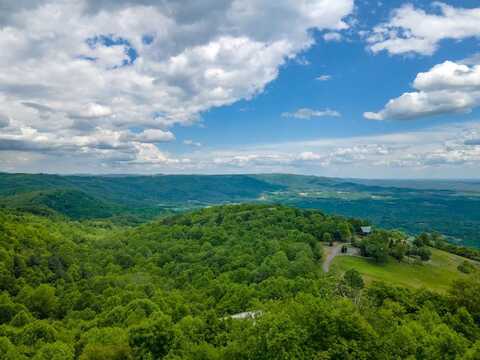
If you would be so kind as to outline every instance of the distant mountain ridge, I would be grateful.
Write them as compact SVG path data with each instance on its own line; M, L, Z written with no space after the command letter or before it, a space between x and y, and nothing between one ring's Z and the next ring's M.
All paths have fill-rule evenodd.
M156 205L160 202L173 202L177 203L186 201L215 202L255 199L263 192L285 189L280 185L274 185L248 175L182 175L122 176L74 176L15 174L0 174L0 196L13 195L26 192L42 190L49 190L67 188L78 190L99 198L131 205L145 206L150 205Z
M379 180L347 179L285 174L203 175L75 175L69 176L38 174L5 174L0 174L0 206L44 214L57 214L78 220L102 218L111 218L115 220L141 222L165 213L176 212L220 204L255 202L284 204L301 208L319 209L331 213L368 219L376 225L388 228L398 228L413 234L425 231L438 231L448 236L451 241L480 248L480 182L461 180L455 181L441 180Z
M173 206L186 207L184 205L200 207L212 204L253 201L257 200L263 193L284 190L283 186L268 183L250 176L234 175L205 176L199 175L109 176L67 176L40 174L0 174L0 206L45 214L49 212L58 213L74 219L103 218L129 213L148 213L148 217L160 214L165 209Z

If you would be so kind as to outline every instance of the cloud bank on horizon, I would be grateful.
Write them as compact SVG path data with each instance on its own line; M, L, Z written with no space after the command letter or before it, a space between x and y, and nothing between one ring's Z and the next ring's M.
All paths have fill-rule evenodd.
M0 48L5 49L0 56L0 171L96 172L215 172L288 171L350 176L364 176L363 171L348 173L352 161L380 177L383 171L395 168L394 176L402 176L403 168L420 169L419 176L428 172L427 167L463 165L467 176L480 175L472 170L480 161L478 126L471 120L461 128L456 127L458 142L445 135L444 129L452 129L450 124L435 125L432 133L441 133L441 141L428 140L426 129L417 133L426 146L418 146L414 129L393 129L405 142L396 145L385 140L386 134L361 130L357 123L370 124L364 118L384 123L446 115L475 115L475 109L480 106L480 58L474 49L462 59L443 59L429 68L422 68L403 86L413 89L390 99L379 111L367 111L367 103L345 135L351 141L334 136L318 136L322 140L312 141L307 127L303 137L286 130L276 139L274 125L262 135L265 140L252 143L256 124L288 118L313 120L309 122L294 122L298 126L342 127L353 116L344 114L349 101L326 105L308 86L328 87L348 75L329 72L329 68L322 68L322 50L317 58L315 51L321 46L339 49L353 43L361 44L365 57L388 57L410 59L436 56L445 41L479 40L480 34L480 7L465 8L439 2L422 9L409 4L387 10L385 20L372 18L364 22L362 8L367 6L365 1L344 0L258 1L249 0L191 1L69 0L21 1L5 0L0 7ZM227 109L226 118L235 116L235 106L240 102L252 104L253 111L245 111L245 132L237 133L237 144L227 147L217 142L225 133L210 114L217 109ZM255 101L270 94L269 88L294 66L303 71L316 71L309 85L288 74L286 90L259 113ZM292 91L304 92L305 104L289 102L295 96ZM281 147L290 143L288 153Z

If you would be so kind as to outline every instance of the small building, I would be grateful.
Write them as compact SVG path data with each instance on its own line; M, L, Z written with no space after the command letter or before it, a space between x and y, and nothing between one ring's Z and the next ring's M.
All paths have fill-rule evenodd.
M253 319L253 320L257 317L261 316L263 313L262 311L259 310L255 311L249 311L236 314L232 315L226 318L237 319Z
M370 226L362 226L360 227L361 233L361 235L365 236L370 235L372 231L372 227Z

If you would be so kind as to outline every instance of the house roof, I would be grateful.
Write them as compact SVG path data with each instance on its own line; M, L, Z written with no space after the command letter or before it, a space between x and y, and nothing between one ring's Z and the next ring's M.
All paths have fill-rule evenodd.
M262 315L263 312L259 310L255 311L249 311L236 314L230 316L231 319L254 319L258 316Z
M362 233L366 233L365 234L371 233L372 229L372 227L370 226L362 226L361 229Z

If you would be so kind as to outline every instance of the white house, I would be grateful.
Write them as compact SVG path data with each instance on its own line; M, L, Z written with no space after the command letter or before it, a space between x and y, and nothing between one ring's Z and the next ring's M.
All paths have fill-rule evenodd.
M372 227L370 226L363 226L362 225L361 230L362 235L366 235L364 236L371 234L372 230Z

